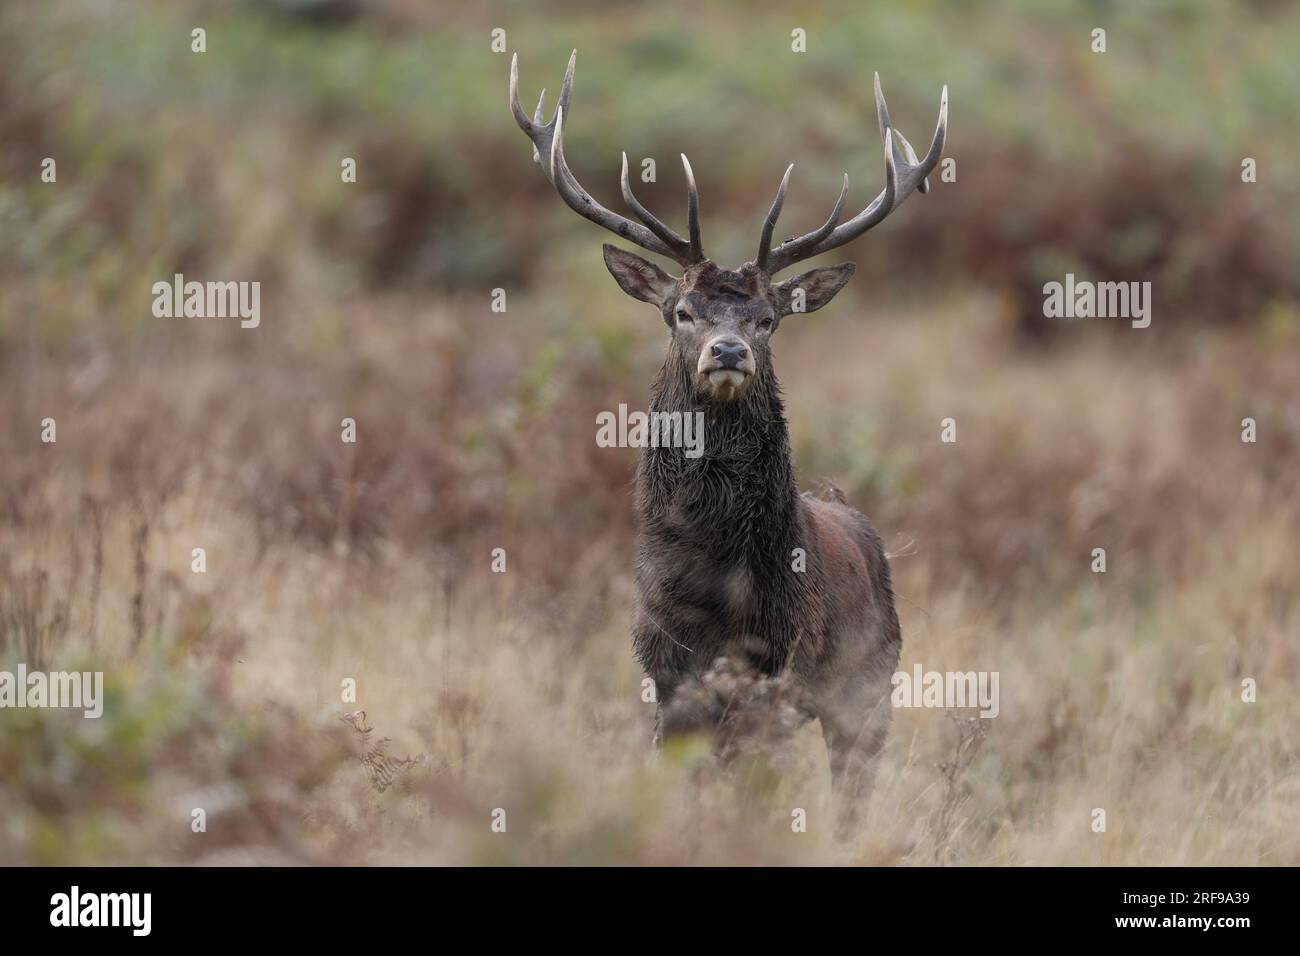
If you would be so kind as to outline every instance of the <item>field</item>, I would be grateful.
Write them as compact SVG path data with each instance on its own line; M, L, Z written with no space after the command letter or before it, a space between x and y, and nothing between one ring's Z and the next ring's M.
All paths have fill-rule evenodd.
M565 2L549 17L526 4L53 3L0 9L0 668L103 671L106 712L96 721L62 710L0 709L0 863L663 864L1300 864L1300 197L1294 177L1300 81L1300 6L1258 2L1247 19L1188 3L1006 6L829 4L817 15L681 4L668 13ZM524 100L558 87L570 48L580 50L568 158L587 188L618 210L618 152L658 157L659 180L637 192L673 224L685 219L676 152L687 151L701 184L706 242L728 266L748 257L782 169L797 162L783 227L806 229L825 216L845 168L859 208L882 182L869 83L879 69L897 125L923 148L943 82L950 86L956 176L829 261L858 261L858 275L829 309L783 323L775 347L802 486L829 478L880 528L891 556L904 639L901 669L999 672L1000 715L898 709L868 818L848 840L834 837L821 735L807 726L781 755L718 768L701 739L653 753L652 716L628 642L635 550L630 491L637 451L596 447L597 413L644 404L666 337L652 309L623 297L600 263L601 232L560 207L505 106L509 57L490 48L496 26L519 53ZM1043 321L1040 287L1068 272L1155 285L1152 327L1111 319ZM153 316L151 286L174 275L261 281L261 322ZM1088 49L1095 25L1108 28L1108 53ZM794 27L808 31L809 52L789 52ZM190 52L192 27L207 29L207 53ZM357 182L340 181L342 158L356 159ZM57 159L57 182L41 182L43 158ZM1243 156L1258 163L1258 181L1241 181Z

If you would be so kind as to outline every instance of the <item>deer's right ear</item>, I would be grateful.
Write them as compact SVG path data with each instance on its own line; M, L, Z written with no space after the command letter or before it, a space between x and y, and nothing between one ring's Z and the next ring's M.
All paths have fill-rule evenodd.
M622 289L630 296L662 308L676 290L678 282L653 263L608 244L602 244L605 264Z

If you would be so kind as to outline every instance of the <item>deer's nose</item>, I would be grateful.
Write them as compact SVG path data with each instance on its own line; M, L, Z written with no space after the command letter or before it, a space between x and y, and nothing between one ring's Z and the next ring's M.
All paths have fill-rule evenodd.
M712 343L711 350L712 357L718 361L720 369L734 369L739 368L741 364L748 356L748 349L744 344L736 341L724 341Z

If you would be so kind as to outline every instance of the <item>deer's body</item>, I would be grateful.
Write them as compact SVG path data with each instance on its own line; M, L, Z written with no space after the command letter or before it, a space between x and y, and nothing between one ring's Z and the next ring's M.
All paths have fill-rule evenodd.
M645 449L638 472L636 509L640 536L637 575L639 598L633 632L635 654L656 685L660 714L670 713L674 692L684 679L698 678L720 655L747 662L764 674L792 676L808 715L820 719L838 789L864 794L888 728L890 677L896 668L901 642L888 565L878 533L864 516L847 505L798 493L779 386L770 366L761 371L743 399L722 406L697 403L687 373L670 360L652 390L652 411L704 411L705 452L695 459L672 447ZM660 718L660 732L673 733L672 721Z
M624 154L622 196L641 222L630 221L596 202L570 171L563 152L564 123L572 95L575 50L552 122L543 123L545 91L531 122L518 103L517 61L511 68L511 109L549 180L573 211L651 252L673 259L684 268L681 277L670 276L651 261L606 244L605 264L626 293L657 308L670 333L666 361L652 391L651 412L703 413L704 453L697 458L674 446L646 449L639 467L636 504L640 535L634 651L657 687L662 733L672 734L671 700L683 681L701 675L718 656L738 657L766 674L791 677L805 711L820 720L830 753L833 782L851 810L870 787L889 721L889 690L901 643L888 566L878 534L865 517L841 501L825 501L798 494L779 385L772 366L770 339L784 317L824 307L854 274L853 264L817 268L777 284L772 277L790 265L840 246L877 225L914 191L928 191L926 177L938 163L945 139L947 92L944 88L936 134L923 161L892 124L876 77L876 102L885 151L886 186L865 209L841 224L848 179L828 220L815 231L771 245L788 182L788 168L764 224L756 257L735 270L722 269L703 255L698 194L690 164L682 157L688 185L688 236L680 236L641 205L632 193Z

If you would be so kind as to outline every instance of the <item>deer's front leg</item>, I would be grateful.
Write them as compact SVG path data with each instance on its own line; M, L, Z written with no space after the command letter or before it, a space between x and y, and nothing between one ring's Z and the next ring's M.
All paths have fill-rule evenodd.
M817 708L829 756L833 797L836 805L837 832L842 836L849 832L868 804L892 716L887 684L882 687L878 682L854 682L854 690L841 692L824 699Z
M652 699L655 704L655 718L652 740L656 749L662 749L666 710L681 679L680 670L676 663L661 645L659 631L642 616L633 626L633 644L635 655L643 667L651 685L643 691L642 699L648 702ZM646 697L646 689L653 695Z

